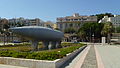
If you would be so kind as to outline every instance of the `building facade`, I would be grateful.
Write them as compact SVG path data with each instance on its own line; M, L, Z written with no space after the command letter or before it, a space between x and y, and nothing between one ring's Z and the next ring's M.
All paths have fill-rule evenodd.
M4 25L7 24L8 24L8 20L4 18L0 18L0 29L3 30L4 29Z
M114 17L103 16L105 17L103 18L99 21L99 23L103 23L110 22L114 25L112 26L115 27L115 28L120 26L120 15L114 15Z
M8 19L8 21L10 25L10 27L14 27L25 26L44 26L44 22L38 18L32 19L25 19L21 17L19 18Z
M81 16L77 13L76 13L71 16L61 17L57 18L57 25L58 29L64 32L65 29L72 27L76 29L79 29L84 23L91 22L97 22L97 16Z
M56 29L57 28L57 24L50 21L46 21L48 22L44 22L44 27L53 28L51 29Z
M116 16L114 17L110 17L110 22L112 23L114 27L119 27L120 25L120 16Z

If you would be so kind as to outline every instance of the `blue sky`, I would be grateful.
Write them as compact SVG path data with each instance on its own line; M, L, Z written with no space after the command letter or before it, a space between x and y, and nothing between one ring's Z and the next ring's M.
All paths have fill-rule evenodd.
M17 17L16 18L20 17L29 18L39 18L43 20L44 21L49 21L47 20L53 21L55 22L57 17L69 16L73 14L74 13L79 13L81 15L91 15L96 14L109 12L115 14L120 14L120 0L0 0L0 17L5 18L13 18Z

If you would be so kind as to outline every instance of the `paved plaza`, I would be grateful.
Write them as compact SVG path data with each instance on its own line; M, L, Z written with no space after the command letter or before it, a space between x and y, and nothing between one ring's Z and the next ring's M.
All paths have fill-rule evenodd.
M96 46L99 53L101 57L104 67L105 68L120 68L120 45L107 45L103 46Z
M76 59L74 59L66 66L63 68L120 68L120 45L111 45L105 44L107 45L93 44L89 44L86 49L85 49L79 54L74 58Z

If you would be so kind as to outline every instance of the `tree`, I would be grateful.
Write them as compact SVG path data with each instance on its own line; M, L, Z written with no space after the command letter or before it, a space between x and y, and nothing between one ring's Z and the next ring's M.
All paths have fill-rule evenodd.
M64 33L71 33L71 34L76 32L75 28L69 27L71 28L66 28L64 31Z
M114 30L113 31L113 26L111 22L106 22L108 23L105 23L101 33L103 36L107 37L107 43L109 44L110 43L111 35Z
M84 23L80 29L78 31L78 35L82 35L81 36L84 34L85 36L83 37L89 41L91 41L93 34L95 38L100 38L101 36L101 31L103 27L103 25L104 24L100 23L95 22L97 23L87 22L89 23ZM84 32L83 34L80 32ZM80 33L81 34L79 34L79 33Z
M59 30L60 32L60 29L59 28L55 28L55 30Z
M3 29L9 29L11 27L7 24L3 24Z
M120 26L118 27L116 27L115 30L117 33L120 33Z
M15 25L18 27L20 27L24 26L24 24L19 22Z
M78 37L80 37L80 40L83 42L86 38L85 37L86 35L84 31L79 31L77 34Z
M1 29L1 33L4 34L4 46L5 44L5 36L7 36L7 43L8 41L8 37L10 34L8 29L10 28L9 24L5 23L4 25L3 23L3 28Z

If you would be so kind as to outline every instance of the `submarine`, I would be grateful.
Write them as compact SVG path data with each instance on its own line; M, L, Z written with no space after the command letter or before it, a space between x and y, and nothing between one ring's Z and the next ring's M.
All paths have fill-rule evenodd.
M60 31L45 27L39 26L22 26L24 27L19 27L9 28L10 31L15 34L23 37L31 41L32 43L33 50L38 50L38 42L41 41L42 41L45 49L52 49L59 48L61 43L61 41L64 35L64 33Z

